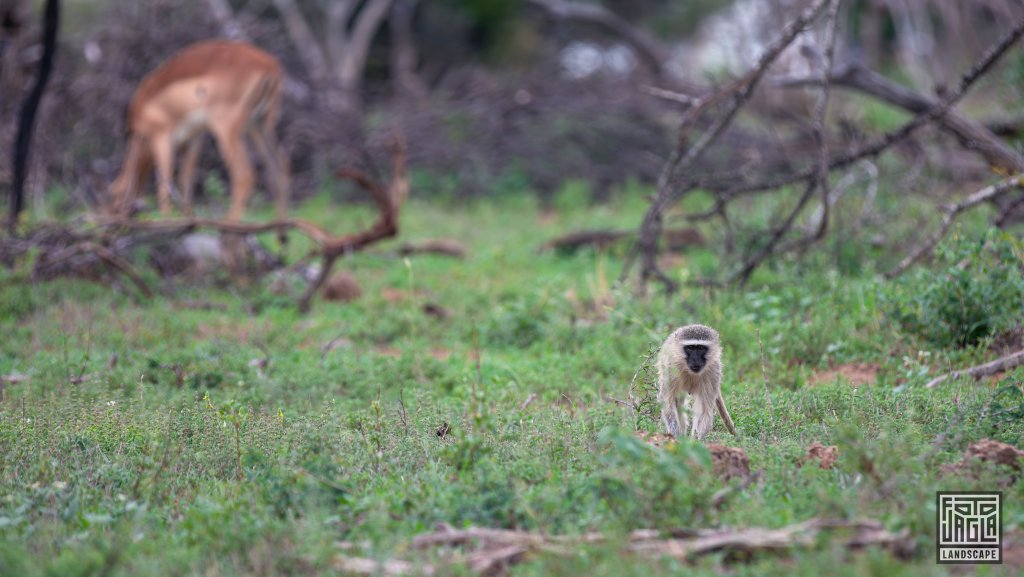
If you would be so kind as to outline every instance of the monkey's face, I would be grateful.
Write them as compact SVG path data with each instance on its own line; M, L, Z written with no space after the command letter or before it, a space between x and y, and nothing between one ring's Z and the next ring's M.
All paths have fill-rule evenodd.
M688 344L683 346L683 350L687 366L692 373L699 374L707 364L707 359L709 347L705 345L695 344Z

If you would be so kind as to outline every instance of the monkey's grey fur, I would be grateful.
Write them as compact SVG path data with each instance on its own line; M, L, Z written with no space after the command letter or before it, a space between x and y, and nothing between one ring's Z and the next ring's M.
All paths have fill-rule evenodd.
M687 412L680 413L679 406L682 397L687 394L693 397L693 420L691 435L702 440L712 428L716 406L728 430L735 436L736 431L725 404L721 391L722 370L721 349L718 332L706 325L692 324L678 328L662 343L657 362L659 390L658 397L662 407L662 419L669 433L677 437L684 435L688 426Z

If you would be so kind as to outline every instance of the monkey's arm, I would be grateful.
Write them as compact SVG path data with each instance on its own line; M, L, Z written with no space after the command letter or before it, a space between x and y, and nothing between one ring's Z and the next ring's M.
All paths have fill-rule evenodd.
M674 396L670 395L662 400L662 419L668 432L675 437L680 437L684 435L687 427L687 419L685 414L680 415L678 408L678 401Z

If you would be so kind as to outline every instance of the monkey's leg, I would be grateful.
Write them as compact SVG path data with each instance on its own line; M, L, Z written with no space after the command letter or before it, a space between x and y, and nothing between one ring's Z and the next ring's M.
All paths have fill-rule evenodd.
M720 394L716 399L716 405L726 427L732 435L736 436L737 433L725 404L724 399Z
M694 395L695 399L694 406L694 419L691 433L694 438L701 440L710 432L713 426L714 410L713 402L701 395Z
M678 408L678 400L672 394L662 400L662 419L668 432L676 438L683 436L687 428L687 419L685 413L680 415Z

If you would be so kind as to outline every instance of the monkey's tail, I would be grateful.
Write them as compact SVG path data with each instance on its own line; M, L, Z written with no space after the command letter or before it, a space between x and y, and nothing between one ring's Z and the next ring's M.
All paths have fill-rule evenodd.
M716 405L726 427L732 435L737 436L736 429L725 405L723 397L719 395L716 399Z

